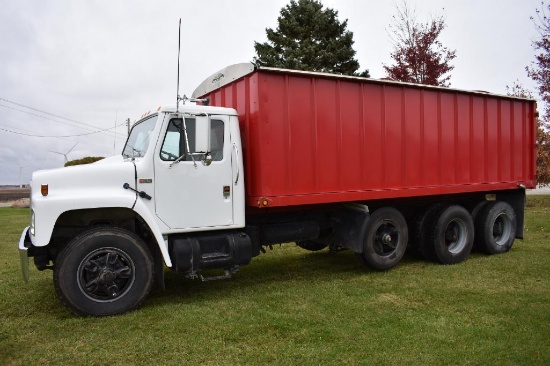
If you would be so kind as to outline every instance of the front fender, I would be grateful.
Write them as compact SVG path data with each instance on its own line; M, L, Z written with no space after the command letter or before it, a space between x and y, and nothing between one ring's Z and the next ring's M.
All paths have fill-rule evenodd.
M168 246L163 237L162 232L155 219L155 218L142 199L136 199L134 192L123 190L121 186L121 189L110 193L106 192L99 197L92 197L71 195L71 200L62 195L56 198L41 199L43 198L33 199L32 208L38 218L34 224L34 234L31 233L30 237L34 246L39 247L45 246L49 244L56 222L63 213L75 210L81 210L118 207L132 210L143 219L143 220L149 227L156 241L165 263L169 267L173 266L168 252Z
M135 204L134 211L146 222L155 238L157 242L165 263L168 267L172 267L172 263L169 255L167 242L164 238L155 218L142 199L138 199Z
M119 194L105 195L100 198L102 199L80 196L74 197L70 200L60 197L56 199L48 199L47 201L39 199L33 201L32 209L39 213L34 224L34 234L29 229L31 241L35 247L42 247L48 245L50 241L56 223L62 214L75 210L89 210L105 208L126 208L134 212L147 224L153 235L156 241L165 263L169 267L173 266L169 255L167 242L164 240L161 229L156 222L155 218L142 199L135 200L135 195L126 193L116 192ZM77 207L73 202L78 202Z
M63 213L75 210L120 207L131 209L136 200L136 196L134 192L124 189L120 186L109 190L107 189L99 191L95 190L89 194L80 190L69 191L65 190L62 195L33 196L31 206L33 218L31 224L31 233L30 237L34 246L41 247L48 245L50 241L54 227L58 219Z
M34 172L31 181L31 208L32 212L31 233L31 239L34 246L41 247L45 246L50 242L54 226L61 214L72 210L115 207L132 208L136 200L135 192L123 188L124 182L135 186L135 167L132 161L123 161L119 159L111 159L104 163L84 165Z

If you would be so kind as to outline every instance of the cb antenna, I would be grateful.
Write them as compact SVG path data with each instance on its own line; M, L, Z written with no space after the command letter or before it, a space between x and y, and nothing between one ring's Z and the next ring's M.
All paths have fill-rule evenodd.
M178 56L177 79L177 94L176 109L176 113L179 113L179 101L183 101L184 105L187 101L196 102L200 102L204 104L205 105L209 105L209 101L210 102L209 98L200 99L194 98L189 98L185 95L181 98L179 94L180 71L180 60L181 38L181 18L179 19L178 42Z
M177 76L177 96L176 109L176 113L180 112L179 111L179 103L180 99L179 92L180 72L180 55L181 35L181 17L179 20L178 40L178 57Z

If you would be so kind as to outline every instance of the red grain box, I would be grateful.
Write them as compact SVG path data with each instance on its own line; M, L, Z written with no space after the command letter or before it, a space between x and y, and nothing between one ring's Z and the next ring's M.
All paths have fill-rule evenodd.
M214 75L198 87L193 96L210 98L210 105L236 108L239 114L245 161L247 205L256 207L266 205L272 207L395 198L514 189L519 186L536 187L536 102L532 100L478 92L338 75L258 67L251 64L240 64L231 66Z

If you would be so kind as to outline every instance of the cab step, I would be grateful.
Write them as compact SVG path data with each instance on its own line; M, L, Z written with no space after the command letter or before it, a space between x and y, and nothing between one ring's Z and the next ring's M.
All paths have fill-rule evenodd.
M232 275L232 272L228 270L224 270L224 274L223 275L215 276L203 276L202 274L198 274L198 275L202 282L206 282L219 280L230 279Z

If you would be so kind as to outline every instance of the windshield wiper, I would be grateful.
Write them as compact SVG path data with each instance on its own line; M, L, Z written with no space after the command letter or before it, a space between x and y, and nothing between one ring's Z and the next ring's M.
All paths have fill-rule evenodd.
M124 153L127 149L125 148L122 155L123 157L132 158L138 157L142 157L142 151L133 147L129 146L132 150L132 155L131 155L128 153Z
M187 153L185 153L179 157L170 164L169 167L170 169L174 164L178 163L184 158L188 155ZM193 154L189 154L194 164L194 167L197 168L197 165L194 157Z

